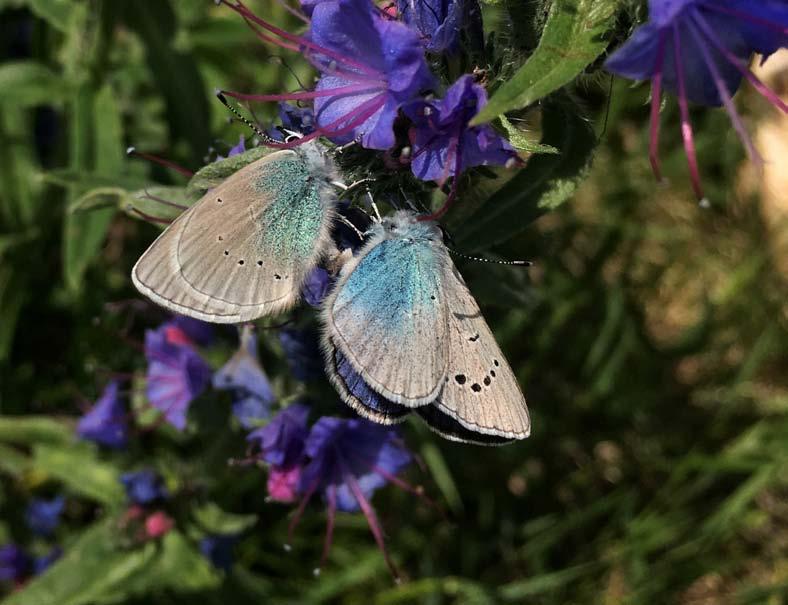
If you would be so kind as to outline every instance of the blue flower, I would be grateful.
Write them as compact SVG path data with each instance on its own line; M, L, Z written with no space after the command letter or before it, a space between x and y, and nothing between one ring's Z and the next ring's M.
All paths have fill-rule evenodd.
M297 380L307 382L324 376L323 361L319 346L318 336L314 331L307 329L284 328L279 331L279 337L290 371Z
M58 496L50 500L38 499L31 500L26 509L25 516L26 523L32 532L38 535L45 536L51 535L59 524L61 514L65 504L65 496Z
M170 328L177 328L187 337L188 341L178 340L182 344L196 344L200 346L206 346L212 343L215 335L213 325L193 318L181 315L174 315L173 319L165 324ZM228 157L235 155L245 150L244 143L242 138L240 143L231 149ZM170 339L178 339L178 335L170 334Z
M279 102L279 116L284 129L304 135L311 133L314 129L315 125L314 113L312 109L307 107L300 107L287 103Z
M42 573L58 560L63 555L63 550L58 546L54 546L46 555L34 558L32 566L34 575L39 575Z
M481 10L476 0L398 0L397 4L400 15L404 22L419 32L424 40L427 50L434 53L445 53L454 54L459 48L462 29L471 29L470 34L477 39L482 36Z
M375 539L394 575L396 571L386 552L381 528L376 515L369 501L374 491L390 482L395 483L411 491L416 491L396 477L397 473L412 461L412 457L399 438L395 430L360 419L343 419L332 417L323 417L314 424L305 443L305 453L309 461L302 467L298 489L303 496L301 507L316 493L322 494L327 504L328 512L328 526L323 553L324 560L329 549L336 510L351 512L363 511ZM292 533L297 515L289 528Z
M0 547L0 581L20 581L29 575L32 566L32 562L28 554L20 547L14 544L7 544Z
M293 403L281 411L265 426L257 429L248 435L247 441L254 446L262 460L277 467L290 468L301 463L303 459L305 441L308 433L307 422L310 407L300 403Z
M211 370L191 345L191 340L181 326L173 322L168 322L156 330L147 330L145 337L145 353L148 363L146 392L151 405L162 412L166 421L179 430L184 430L186 423L186 413L191 402L203 391L210 381Z
M304 300L312 307L317 308L321 305L323 300L331 287L333 282L329 273L323 267L314 267L307 276L301 290Z
M233 553L234 547L238 540L238 536L225 534L215 534L203 537L200 541L199 546L201 553L211 562L213 566L226 572L230 570L232 566L234 558Z
M649 21L635 31L631 38L606 61L606 70L633 80L652 79L652 90L650 158L656 177L661 178L658 158L659 110L662 88L678 95L684 145L688 160L694 191L699 198L704 197L698 171L692 127L690 123L688 101L709 106L724 106L731 118L733 125L752 159L757 162L761 160L731 99L745 76L773 104L788 114L788 106L756 78L747 66L751 53L758 52L767 57L781 47L788 46L788 5L782 0L651 0L649 4Z
M111 381L106 387L101 396L94 405L78 422L76 432L79 437L113 449L122 449L127 445L128 437L128 430L126 412L118 394L119 388L119 381Z
M216 161L227 159L234 156L242 153L246 151L246 146L245 137L241 134L237 145L231 147L228 152L227 156L217 155L216 157ZM210 326L210 324L197 320L184 317L184 319L190 319L190 321L195 322L202 324L206 326Z
M249 95L225 92L237 98L260 101L296 101L313 99L317 129L292 144L296 145L323 135L340 144L358 139L365 148L386 150L395 144L393 124L401 105L414 99L424 90L432 88L435 81L428 68L418 34L403 24L383 17L380 10L369 0L329 0L307 3L306 10L311 12L311 23L308 37L295 36L276 27L255 15L239 1L221 0L246 19L264 41L304 54L322 74L314 91L310 91L273 95Z
M474 83L473 75L463 75L451 86L442 100L434 101L416 101L406 106L403 110L414 123L411 131L412 151L411 167L415 176L423 180L433 180L442 183L451 176L456 176L467 168L480 165L507 165L516 162L516 153L506 140L498 134L489 125L469 126L469 122L488 101L484 88Z
M121 477L121 481L125 489L128 501L133 504L146 505L161 500L167 499L169 495L167 490L160 475L154 471L149 469L145 469L139 471L124 473Z
M213 377L213 385L216 389L233 391L235 401L233 405L233 413L244 428L250 428L256 425L270 414L270 406L275 399L270 383L259 361L256 337L250 326L245 326L241 333L241 342L238 350L230 359Z

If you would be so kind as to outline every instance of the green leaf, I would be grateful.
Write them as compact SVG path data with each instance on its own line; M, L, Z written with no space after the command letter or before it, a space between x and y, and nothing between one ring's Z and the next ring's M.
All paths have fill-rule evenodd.
M119 477L119 470L113 466L98 460L95 447L87 443L76 442L71 444L57 446L42 444L36 445L33 450L33 469L42 472L61 482L72 491L85 497L113 507L121 506L125 498Z
M538 47L513 77L495 92L489 102L470 123L475 125L487 122L508 111L528 106L570 82L604 51L608 43L605 34L613 27L619 0L554 0Z
M260 146L222 160L211 163L198 170L190 180L187 186L188 194L200 196L210 189L214 187L245 166L276 150Z
M28 446L36 443L49 444L59 444L70 443L73 439L73 429L68 425L49 416L41 416L28 415L24 416L0 416L0 442L5 442Z
M524 132L519 129L509 120L503 114L499 118L501 123L507 132L508 138L512 146L519 150L534 154L539 153L556 154L560 153L558 149L551 145L547 145L532 140L526 136Z
M45 103L49 104L64 99L67 89L66 84L60 76L47 66L32 60L8 62L0 66L0 103L12 103L18 107L27 107Z
M195 509L193 513L196 521L200 527L208 533L219 534L238 534L251 527L257 522L257 516L252 514L243 515L239 514L229 513L223 510L215 503L209 502Z
M33 13L46 21L55 28L63 32L68 31L71 13L73 6L71 6L71 0L28 0L29 5Z
M596 138L592 128L578 113L576 108L554 104L546 104L544 109L542 143L560 148L560 155L541 154L530 158L525 167L487 201L471 220L464 221L455 237L461 249L476 250L508 240L523 231L534 220L547 211L558 207L571 197L588 169L596 142Z

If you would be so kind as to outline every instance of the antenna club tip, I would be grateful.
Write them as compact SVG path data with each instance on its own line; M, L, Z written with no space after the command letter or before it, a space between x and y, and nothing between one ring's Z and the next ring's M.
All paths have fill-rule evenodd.
M134 146L130 146L126 148L126 155L132 155L136 152L136 148Z

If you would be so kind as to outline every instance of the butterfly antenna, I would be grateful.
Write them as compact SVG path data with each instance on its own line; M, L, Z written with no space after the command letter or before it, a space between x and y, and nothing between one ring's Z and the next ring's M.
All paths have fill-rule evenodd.
M450 253L461 258L472 261L503 265L526 266L532 266L533 262L525 260L499 260L473 256L462 253L447 247Z
M217 90L215 94L219 101L227 107L231 112L257 135L261 139L264 144L278 146L282 144L282 142L275 139L263 131L255 124L243 115L234 107L229 103L221 90Z
M345 217L341 215L337 216L341 222L352 229L358 237L360 241L364 241L364 236L356 226L349 220Z
M367 189L366 194L369 200L371 206L373 210L378 223L382 223L382 218L378 208L370 191Z

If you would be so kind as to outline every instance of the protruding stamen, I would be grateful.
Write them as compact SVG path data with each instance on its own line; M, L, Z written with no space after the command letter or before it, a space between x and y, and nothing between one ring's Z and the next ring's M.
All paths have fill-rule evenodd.
M788 34L788 27L782 25L756 16L748 13L739 11L716 2L709 3L705 2L701 2L703 7L710 10L729 14L743 20L770 28L784 34Z
M151 200L164 205L178 209L183 211L189 208L184 205L172 202L151 194L145 188L144 193L144 198Z
M368 84L354 84L330 89L266 95L262 94L249 94L231 91L220 91L226 95L241 100L264 102L308 100L318 98L344 94L361 94L378 92L378 88L370 88ZM385 83L381 83L381 88L385 87Z
M679 90L678 100L681 117L681 132L690 172L692 186L697 198L701 200L704 196L700 180L692 128L690 120L683 65L681 55L680 35L678 29L678 24L674 22L672 32L673 36L674 58Z
M126 152L128 156L141 158L160 165L173 170L190 178L195 174L191 171L173 162L151 154L137 151L135 147L131 146L127 148Z
M663 72L666 36L666 32L661 31L659 37L657 52L656 62L652 79L650 122L649 151L649 157L653 173L657 181L662 181L661 171L658 153L660 125L660 110Z
M146 213L129 204L127 207L127 211L134 213L138 215L144 220L154 223L161 224L168 224L172 223L172 220L153 216Z
M336 489L334 485L330 485L326 490L327 506L327 514L326 531L323 548L320 561L320 565L317 569L319 576L319 569L325 566L332 542L335 523L336 509Z

